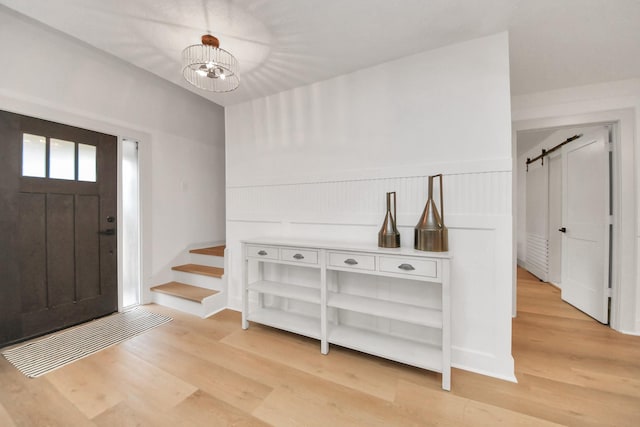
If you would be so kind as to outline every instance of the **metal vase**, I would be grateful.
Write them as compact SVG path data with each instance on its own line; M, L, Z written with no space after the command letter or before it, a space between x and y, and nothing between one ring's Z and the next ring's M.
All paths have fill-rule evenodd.
M400 247L400 234L397 229L395 218L397 218L396 213L396 192L386 192L387 210L382 226L378 234L378 246L385 248L396 248ZM391 212L391 195L393 195L393 215Z
M428 199L422 215L418 223L415 227L414 235L415 239L415 249L425 251L440 252L444 252L448 251L448 231L444 223L442 174L434 175L434 176L429 176ZM438 177L440 182L440 208L441 216L433 199L433 179Z

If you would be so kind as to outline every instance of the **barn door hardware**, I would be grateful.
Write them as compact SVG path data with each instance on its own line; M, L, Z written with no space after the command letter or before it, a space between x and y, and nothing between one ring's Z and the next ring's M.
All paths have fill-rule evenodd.
M542 149L541 154L532 159L528 158L526 162L527 170L528 173L528 165L540 159L543 166L544 164L544 157L548 155L557 150L563 146L583 136L583 134L577 134L573 136L566 139L566 140L552 148L548 150Z

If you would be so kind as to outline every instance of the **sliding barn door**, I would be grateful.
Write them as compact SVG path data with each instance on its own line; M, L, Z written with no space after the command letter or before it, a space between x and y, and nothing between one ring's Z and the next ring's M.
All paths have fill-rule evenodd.
M548 161L545 157L544 165L539 161L530 164L526 177L526 269L540 279L546 281L548 272Z
M117 278L116 203L117 141L115 137L7 112L0 112L0 259L0 302L0 346L29 338L108 314L117 310Z

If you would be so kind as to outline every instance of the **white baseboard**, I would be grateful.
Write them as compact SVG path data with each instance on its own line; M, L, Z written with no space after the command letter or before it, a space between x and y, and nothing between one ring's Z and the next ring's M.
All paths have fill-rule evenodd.
M228 309L240 312L242 311L242 300L239 298L232 298L230 295L228 298L227 305L227 309Z
M511 355L505 360L500 360L492 354L452 346L451 350L452 356L452 366L457 368L511 382L517 383L517 379L515 376L514 360Z
M620 332L624 334L635 336L640 336L640 321L637 321L636 324L635 331L622 330L618 330L618 332Z

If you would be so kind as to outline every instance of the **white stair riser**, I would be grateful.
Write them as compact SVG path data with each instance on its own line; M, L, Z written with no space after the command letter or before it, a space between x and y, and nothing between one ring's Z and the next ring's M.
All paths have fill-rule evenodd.
M224 279L220 278L185 272L173 270L172 272L175 281L185 283L190 285L219 291L224 290Z
M224 268L224 257L220 257L216 256L206 255L191 253L189 255L190 263L215 267Z
M202 305L199 303L174 296L162 293L156 292L151 292L153 302L159 305L169 307L185 313L191 314L200 317L202 316Z
M199 303L175 296L157 292L152 292L153 302L159 305L169 307L185 313L204 318L208 317L226 308L226 297L224 293L221 293L205 298L202 303Z

